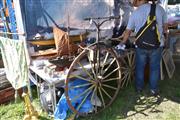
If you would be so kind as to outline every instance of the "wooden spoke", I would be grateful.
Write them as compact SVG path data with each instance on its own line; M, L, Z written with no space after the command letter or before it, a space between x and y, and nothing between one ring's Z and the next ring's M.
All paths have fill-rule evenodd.
M104 87L101 87L102 91L111 99L113 98L102 88Z
M133 52L132 64L132 66L135 66L135 54Z
M126 67L121 67L122 70L128 70L128 68Z
M108 54L107 52L104 60L102 64L101 73L102 73L106 62L109 55L109 52Z
M92 94L91 99L91 103L93 101L95 93L97 90L97 86L95 86L95 87Z
M93 55L95 56L93 61L96 61L94 62L95 72L96 76L98 73L98 69L99 65L98 67L99 63L99 59L98 61L99 57L98 59L98 53L99 49L98 51L97 49L93 52L97 54Z
M115 78L105 79L101 82L107 82L116 80L120 80L120 78L118 77Z
M96 76L94 69L95 66L93 66L91 61L89 57L91 56L87 55L88 56L88 60L91 66L91 70L93 74L95 79L97 79Z
M97 100L95 100L95 113L97 113L98 109L97 110L98 105L97 104ZM97 90L96 88L95 96L98 97L97 94Z
M82 102L78 105L77 110L79 110L84 103L91 92L90 90L87 95L83 98Z
M130 80L130 74L127 74L127 78L125 82L126 84L127 87Z
M121 87L123 87L126 81L126 79L128 75L129 74L124 74L123 78L121 79L122 83Z
M115 69L103 78L104 79L105 79L115 72L121 68L117 68Z
M102 102L103 102L103 106L105 109L105 104L104 100L100 87L98 87L98 88Z
M101 85L111 89L115 90L119 89L118 88L105 84L103 84Z
M72 89L84 87L91 85L93 84L91 83L85 83L87 84L83 84L70 87L69 89Z
M122 73L122 75L127 73L128 69L123 69L125 70L122 70L121 75Z
M128 61L129 65L130 67L131 65L131 59L132 61L131 57L131 53L128 53L127 56Z
M74 101L85 94L89 91L95 86L93 85L86 90L77 96L75 96L75 97L70 100L73 101Z
M106 72L111 66L114 62L115 60L116 62L116 58L114 58L105 70L104 69L103 76L105 72L106 74Z
M123 58L122 60L121 58L123 65L123 67L129 66L128 65L127 61Z
M81 67L86 74L93 80L95 79L91 76L91 75L84 67L80 62L77 62Z
M79 75L70 75L69 79L70 78L78 78L83 80L86 81L90 82L95 83L95 81L85 78Z

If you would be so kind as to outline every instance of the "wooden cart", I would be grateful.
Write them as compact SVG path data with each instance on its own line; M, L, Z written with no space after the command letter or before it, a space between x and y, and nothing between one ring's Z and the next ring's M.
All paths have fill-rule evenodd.
M114 48L107 45L106 40L101 40L100 35L100 26L107 21L114 19L117 19L117 17L111 17L95 18L88 18L85 20L90 20L94 23L96 27L97 35L96 42L87 47L83 48L82 52L76 57L70 66L65 83L65 95L69 106L72 111L79 115L88 115L95 114L100 112L112 104L116 97L121 87L125 86L132 80L133 80L135 64L134 65L135 59L134 49L129 49L124 51L123 54L118 54ZM82 89L76 94L71 92L80 90L78 89ZM86 107L93 108L87 111L86 112ZM76 84L72 83L76 82Z

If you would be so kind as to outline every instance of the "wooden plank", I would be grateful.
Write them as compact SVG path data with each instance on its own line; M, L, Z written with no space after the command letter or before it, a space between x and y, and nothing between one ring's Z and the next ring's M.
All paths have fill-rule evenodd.
M163 52L163 56L162 56L164 64L165 64L166 71L167 71L169 79L170 78L172 78L175 70L175 65L172 57L171 52L169 49L165 49Z
M4 89L0 91L0 97L1 95L0 100L0 104L3 104L8 102L14 99L14 97L15 91L13 87L9 87L9 88Z

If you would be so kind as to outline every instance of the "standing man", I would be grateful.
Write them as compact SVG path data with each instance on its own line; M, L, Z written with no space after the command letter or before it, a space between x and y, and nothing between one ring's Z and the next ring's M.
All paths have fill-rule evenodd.
M149 77L150 90L151 94L155 96L158 94L158 88L157 83L160 78L160 62L161 58L162 48L164 45L164 39L167 35L167 16L165 11L160 5L156 4L155 7L155 12L154 12L156 20L157 26L157 30L159 34L157 35L159 39L159 43L158 47L148 49L137 44L137 41L135 41L136 49L136 61L135 78L136 82L135 80L136 91L139 93L142 92L144 85L144 74L145 66L148 62L149 63L150 73L149 72L150 79ZM133 5L138 8L131 14L131 15L129 19L127 27L123 35L123 40L121 44L125 44L132 31L133 31L137 34L143 26L147 21L149 15L152 8L150 3L149 2L148 4L149 0L134 0ZM149 32L149 34L145 36L145 37L149 39L149 37L153 40ZM152 2L155 4L153 0ZM142 31L142 35L144 34Z

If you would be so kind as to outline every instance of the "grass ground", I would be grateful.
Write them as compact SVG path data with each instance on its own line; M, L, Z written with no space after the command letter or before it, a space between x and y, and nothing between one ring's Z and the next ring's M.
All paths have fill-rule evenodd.
M158 97L153 97L149 95L149 92L148 85L146 85L142 95L137 95L134 89L133 85L132 85L127 88L120 90L119 94L116 100L111 106L111 107L99 114L91 117L81 118L83 120L119 120L123 119L128 120L180 120L180 63L176 62L176 70L174 75L172 79L168 79L167 75L165 78L166 79L159 82L160 90L160 96Z
M148 85L146 85L145 89L142 95L137 95L134 90L133 84L128 87L121 89L117 97L117 98L110 107L104 110L103 112L93 116L89 117L81 117L78 119L83 120L180 120L180 63L176 62L176 70L174 75L172 79L168 79L167 75L164 80L159 82L160 86L160 96L158 97L153 97L149 96L149 92ZM24 112L24 106L23 102L20 102L16 104L11 104L0 106L0 120L20 120L23 118ZM49 120L52 118L49 118L43 111L40 117L40 120Z

